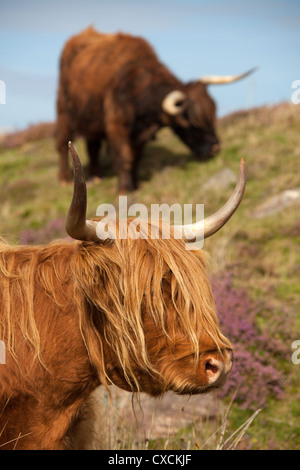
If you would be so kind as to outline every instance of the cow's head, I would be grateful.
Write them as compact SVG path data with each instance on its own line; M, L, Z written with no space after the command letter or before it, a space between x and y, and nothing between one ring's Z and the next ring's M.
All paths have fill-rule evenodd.
M201 250L186 250L185 241L174 236L181 229L189 239L200 232L205 237L210 236L222 227L231 216L241 201L245 186L245 169L242 161L237 186L232 196L220 210L208 218L195 224L173 227L171 239L151 238L150 223L139 223L140 239L129 235L133 229L132 220L126 222L129 236L125 239L101 240L96 219L86 221L86 186L80 161L73 147L69 143L74 165L74 194L66 222L66 231L72 237L83 242L79 247L79 261L76 265L76 278L88 302L88 319L81 320L83 335L85 328L92 328L94 333L89 333L86 342L92 360L103 383L113 383L126 390L134 391L139 390L155 396L169 389L181 394L203 393L221 386L232 366L232 347L230 342L221 332L206 270L205 255ZM90 348L89 342L93 335L94 341ZM161 230L162 226L159 222L157 228Z
M241 75L233 76L209 76L203 77L196 81L190 82L183 86L182 90L174 90L167 94L162 103L162 107L164 111L168 116L169 124L174 131L199 159L204 160L209 159L216 155L220 149L219 140L216 134L215 126L216 116L216 107L214 102L207 90L207 85L212 84L220 84L231 83L241 79L252 73L256 69L253 69Z

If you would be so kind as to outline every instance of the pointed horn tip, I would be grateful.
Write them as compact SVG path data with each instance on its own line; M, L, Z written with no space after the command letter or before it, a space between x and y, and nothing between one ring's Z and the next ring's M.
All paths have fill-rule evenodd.
M240 163L240 172L241 172L245 173L246 169L245 159L243 158L241 158Z
M246 72L245 73L244 75L248 75L253 73L259 69L261 67L257 66L255 66L253 67Z
M68 142L68 147L71 155L73 164L75 164L75 162L80 162L80 164L81 164L79 156L76 150L71 141Z
M73 141L69 141L68 143L68 147L73 158L74 156L78 158L79 158L79 157L75 148L72 142Z
M241 158L240 163L238 179L237 184L237 188L239 185L241 189L242 187L242 192L244 193L246 186L247 177L246 176L246 167L244 158Z

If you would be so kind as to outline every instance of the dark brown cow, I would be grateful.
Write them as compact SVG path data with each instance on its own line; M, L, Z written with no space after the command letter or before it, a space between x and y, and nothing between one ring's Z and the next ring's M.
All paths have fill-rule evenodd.
M215 130L215 105L208 93L206 85L210 83L227 83L240 79L249 73L232 77L208 77L184 84L173 75L158 59L152 48L144 39L124 34L111 35L98 33L92 27L71 38L65 45L60 62L60 76L57 107L57 148L60 154L60 164L59 177L61 181L71 180L71 171L68 166L67 142L79 134L85 137L90 161L89 173L91 177L102 176L98 160L101 141L106 139L114 158L115 168L119 176L119 193L125 193L136 188L138 164L145 145L162 126L170 126L181 139L201 159L209 158L216 154L219 148L219 143Z
M101 384L108 388L112 384L131 392L145 392L155 397L169 390L182 394L202 394L221 386L231 367L231 343L221 334L206 270L204 252L186 250L182 239L153 239L149 238L100 240L96 234L97 220L86 221L86 190L82 167L75 150L71 148L75 167L74 192L66 223L66 229L70 236L80 241L59 241L46 246L12 246L2 243L0 247L0 330L1 346L6 348L0 368L0 449L60 449L72 446L72 427L80 418L80 411L91 393ZM223 208L203 222L204 236L209 236L228 220L241 201L245 184L245 170L242 162L236 190ZM143 230L149 230L146 221Z

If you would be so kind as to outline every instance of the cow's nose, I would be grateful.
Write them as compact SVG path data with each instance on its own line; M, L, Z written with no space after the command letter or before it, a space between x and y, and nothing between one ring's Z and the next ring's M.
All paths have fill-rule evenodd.
M210 150L210 154L213 156L214 156L219 153L220 149L220 144L218 143L216 143L212 145Z
M233 354L232 350L228 349L226 349L225 352L225 358L224 362L225 368L225 374L228 374L232 368L233 364Z
M232 354L229 350L224 352L224 361L215 358L214 356L210 356L206 357L204 366L205 368L205 373L207 378L208 384L212 385L212 384L216 385L222 381L230 371L232 367Z
M223 375L225 371L225 366L223 362L211 356L206 359L205 364L205 371L207 379L209 384L215 384Z

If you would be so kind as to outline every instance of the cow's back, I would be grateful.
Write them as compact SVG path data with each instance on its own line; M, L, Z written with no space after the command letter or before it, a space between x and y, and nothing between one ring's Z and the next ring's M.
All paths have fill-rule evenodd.
M60 88L59 93L62 106L67 107L74 120L79 113L83 122L90 118L100 117L99 113L102 109L104 96L111 90L118 86L126 69L137 70L137 66L143 68L143 64L157 62L157 57L149 44L141 38L121 33L115 34L103 34L96 32L93 28L89 28L80 34L72 37L65 45L60 62Z

